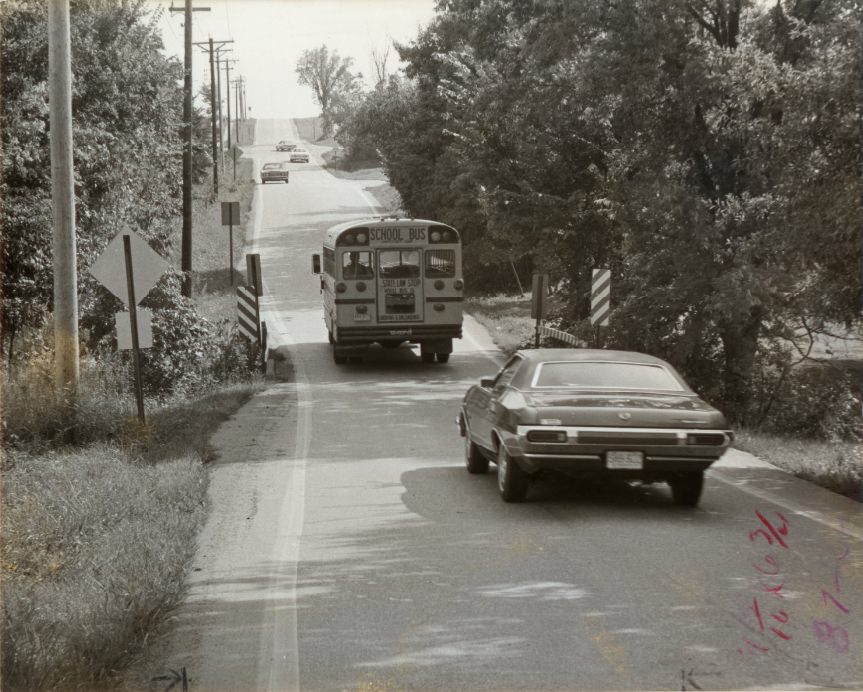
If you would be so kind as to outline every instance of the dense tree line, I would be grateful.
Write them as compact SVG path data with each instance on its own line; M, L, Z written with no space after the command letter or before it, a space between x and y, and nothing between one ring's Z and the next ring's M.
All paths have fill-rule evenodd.
M162 53L156 14L141 0L73 0L71 7L73 90L72 96L80 321L85 349L95 350L113 335L113 315L122 305L92 278L87 271L109 240L128 227L142 235L162 255L171 256L181 204L181 169L182 65ZM0 26L2 30L2 178L0 194L2 201L2 352L7 359L13 356L16 338L42 326L52 309L53 292L50 145L49 141L47 4L41 0L11 0L0 4ZM143 304L156 310L154 329L157 347L148 353L153 376L167 383L170 373L198 351L209 327L197 318L193 306L179 294L179 276L175 273L165 278ZM196 128L203 130L195 156L197 174L204 177L209 163L209 123L196 111Z
M440 0L436 19L411 44L397 46L406 69L370 92L343 129L346 140L370 140L383 156L386 169L411 214L449 221L464 232L469 275L489 289L501 289L512 274L503 267L514 261L522 272L549 271L564 297L563 325L581 331L588 316L591 268L607 265L613 272L613 309L609 344L665 355L723 403L739 422L760 416L753 404L754 378L768 372L780 379L793 361L794 344L805 350L805 340L791 338L828 321L852 323L860 309L859 235L861 227L861 3L857 0L779 0L770 4L733 0Z

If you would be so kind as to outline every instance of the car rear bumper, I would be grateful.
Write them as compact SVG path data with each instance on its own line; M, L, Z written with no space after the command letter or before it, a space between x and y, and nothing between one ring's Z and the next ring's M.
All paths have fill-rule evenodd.
M545 426L519 426L517 433L503 436L508 451L521 467L529 472L552 470L598 475L610 475L623 478L660 479L683 472L704 470L721 457L733 440L732 432L725 430L579 428L549 428ZM609 468L607 452L638 452L643 462L640 468ZM528 432L545 431L558 430L566 432L567 442L536 442L528 440ZM715 442L722 438L722 444L693 444L694 435L705 436ZM580 442L582 438L591 442Z

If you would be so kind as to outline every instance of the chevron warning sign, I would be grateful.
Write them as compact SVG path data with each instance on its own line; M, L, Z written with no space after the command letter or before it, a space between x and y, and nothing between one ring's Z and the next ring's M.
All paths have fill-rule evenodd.
M259 343L259 331L260 333L258 306L257 299L252 289L247 286L237 286L237 295L238 322L241 333L251 341Z
M609 324L610 302L610 269L593 269L592 276L591 305L591 324L607 327Z

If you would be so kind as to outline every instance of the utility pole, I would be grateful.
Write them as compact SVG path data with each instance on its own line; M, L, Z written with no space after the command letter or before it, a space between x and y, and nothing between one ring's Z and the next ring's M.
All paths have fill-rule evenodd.
M192 0L185 0L185 5L183 9L170 7L170 11L184 11L184 69L183 154L183 220L181 250L181 269L183 273L182 296L191 297L192 278L192 151L192 68L192 11L209 11L211 8L192 8Z
M236 80L234 85L235 97L235 108L236 138L236 143L239 147L239 124L240 120L239 105L240 81L241 77Z
M65 418L72 429L79 377L78 313L75 219L71 85L72 81L70 35L69 0L54 0L48 4L50 141L53 220L53 277L55 349L55 384Z
M243 109L243 113L244 121L248 116L248 107L246 97L246 85L244 77L242 83L242 93Z
M225 59L226 81L226 86L227 96L226 100L227 104L228 145L229 153L232 147L231 122L231 94L230 65L237 62L237 60L229 59Z
M212 145L213 175L213 183L214 193L218 194L219 187L218 182L218 161L217 156L218 144L217 140L216 105L216 81L214 65L214 43L212 38L209 38L207 43L195 43L195 45L200 47L208 45L211 89L211 109ZM231 40L219 41L219 48L228 43L233 43L232 39Z
M218 108L219 138L219 145L222 168L224 170L224 149L223 145L224 141L223 130L222 102L221 81L221 57L222 51L216 50L217 84L218 100L217 98ZM231 52L231 49L224 49L225 53Z

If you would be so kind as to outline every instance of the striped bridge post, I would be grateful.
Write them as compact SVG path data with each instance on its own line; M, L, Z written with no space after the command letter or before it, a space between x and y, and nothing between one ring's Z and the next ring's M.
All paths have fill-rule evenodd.
M606 327L609 325L610 302L610 269L593 269L592 276L591 305L591 315L590 320L592 325Z
M260 323L257 297L252 287L242 285L237 287L237 301L238 323L241 334L254 343L260 345Z

